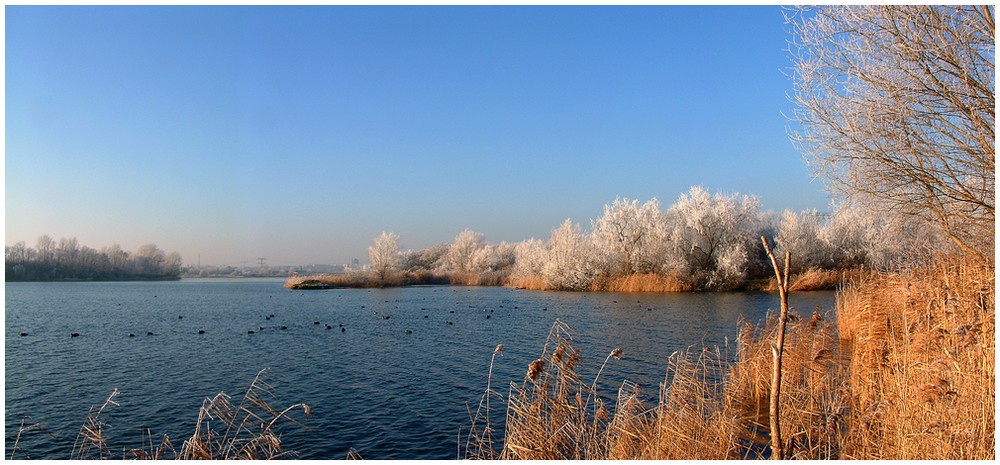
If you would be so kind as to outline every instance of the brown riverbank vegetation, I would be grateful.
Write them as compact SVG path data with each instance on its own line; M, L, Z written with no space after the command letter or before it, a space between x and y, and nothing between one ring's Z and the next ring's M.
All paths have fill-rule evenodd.
M804 459L995 459L995 270L975 259L947 258L915 271L873 274L839 290L835 315L798 312L790 322L785 341L780 412L786 457ZM494 414L490 425L481 405L462 443L465 458L537 459L733 459L769 457L768 410L774 316L764 328L743 327L732 363L725 347L676 353L665 360L666 373L655 402L647 401L637 387L625 380L616 395L596 392L596 380L582 380L577 369L584 362L574 345L572 330L560 320L554 324L540 358L531 364L523 382L514 382ZM504 397L494 389L491 398ZM614 363L610 355L603 363Z

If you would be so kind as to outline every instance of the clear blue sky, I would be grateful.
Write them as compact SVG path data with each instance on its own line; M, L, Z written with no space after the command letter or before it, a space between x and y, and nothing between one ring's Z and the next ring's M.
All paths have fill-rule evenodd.
M790 61L786 52L787 30L779 7L228 7L70 7L6 6L6 64L5 243L23 240L33 246L38 236L73 237L94 248L117 243L130 251L147 241L181 253L187 263L233 264L266 256L269 264L343 263L354 257L367 261L366 248L382 229L398 233L404 247L418 249L449 241L465 227L483 233L490 242L544 238L567 217L588 226L617 195L644 201L656 196L665 209L691 186L759 195L764 209L827 209L829 200L786 136Z

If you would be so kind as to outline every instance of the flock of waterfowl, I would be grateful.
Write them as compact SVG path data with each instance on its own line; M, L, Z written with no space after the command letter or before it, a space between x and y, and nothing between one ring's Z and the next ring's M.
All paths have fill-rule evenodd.
M256 329L247 330L247 334L251 335L266 330L265 326L261 325ZM334 328L328 323L324 323L318 321L313 321L313 325L323 325L325 330L330 330ZM372 311L373 315L381 316L382 320L389 320L392 316L388 314L380 315L378 311ZM493 309L484 309L483 312L488 312L485 318L488 319L492 318ZM275 318L275 314L270 314L265 316L265 320L269 321ZM343 323L339 323L338 326L341 332L346 332L346 328ZM276 327L280 330L288 330L288 325L281 325ZM202 335L206 334L206 329L198 329L197 334ZM72 332L69 337L79 337L80 333L76 332ZM445 325L454 325L453 320L445 320ZM155 336L155 333L151 331L146 331L147 336ZM412 334L414 330L406 329L404 334ZM20 336L24 337L30 334L26 332L21 332ZM129 332L128 337L136 337L135 333ZM184 315L179 315L178 320L184 319ZM422 318L429 318L429 315L424 314ZM454 314L455 310L450 310L449 313ZM365 304L360 306L365 309ZM547 307L542 310L547 312ZM426 307L420 309L426 311ZM470 305L469 308L475 308ZM520 308L515 306L514 309ZM502 304L499 308L503 308Z
M247 335L252 335L263 331L268 328L260 324L256 329L247 330ZM312 324L317 326L322 324L325 330L330 330L334 328L331 324L315 320ZM486 319L491 319L494 313L494 309L483 309ZM373 315L380 316L384 320L389 320L392 316L388 314L380 314L377 310L372 312ZM269 321L275 318L275 314L270 314L265 316L265 320ZM338 326L341 332L346 332L346 328L343 323L339 323ZM288 330L288 325L275 326L280 330ZM453 320L445 320L445 324L450 326L455 324ZM206 334L206 329L200 329L196 332L200 335ZM69 337L79 337L80 333L76 332L72 332ZM19 332L20 336L24 337L30 334L26 332ZM404 334L411 334L414 332L410 329L406 329ZM147 331L147 336L155 336L154 332ZM129 332L128 337L135 337L137 334ZM183 319L184 315L179 315L178 320ZM429 315L425 314L422 318L429 318ZM454 314L455 310L449 310L449 313ZM468 308L476 308L469 304ZM513 309L520 309L514 305ZM428 308L421 308L425 312ZM542 311L547 311L547 308L543 308ZM650 312L653 308L647 308ZM359 306L363 309L365 305ZM614 303L619 303L616 299ZM503 304L498 307L503 308ZM637 303L642 303L638 300Z

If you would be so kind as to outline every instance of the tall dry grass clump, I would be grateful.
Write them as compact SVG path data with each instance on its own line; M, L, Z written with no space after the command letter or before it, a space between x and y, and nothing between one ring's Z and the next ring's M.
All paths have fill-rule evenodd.
M735 459L767 457L770 453L767 420L771 357L768 342L773 339L774 324L763 330L746 329L742 334L736 362L729 362L728 347L676 352L669 357L664 380L658 388L658 401L650 405L639 386L623 380L616 395L600 396L597 383L605 366L623 353L616 348L604 361L592 382L585 382L578 373L581 356L573 344L571 327L556 319L540 357L529 365L523 383L511 383L504 416L495 415L496 424L485 424L481 403L465 441L464 458L532 459L536 460L589 459ZM818 315L808 320L799 319L788 326L785 354L787 380L782 392L782 419L790 457L817 459L838 457L837 434L842 425L843 407L838 400L844 376L829 345L837 343L830 322ZM503 441L482 433L503 431ZM503 397L494 390L492 398Z
M662 293L677 292L685 292L693 290L693 286L676 275L666 275L650 273L648 274L634 274L610 278L598 288L593 290L599 291L618 292L658 292Z
M837 310L841 336L851 351L850 380L850 416L843 448L845 458L882 459L995 459L995 270L993 266L962 258L945 258L928 268L905 273L886 275L846 288L839 293Z
M810 316L790 311L781 356L782 385L778 402L782 457L800 459L995 459L995 269L969 258L944 258L927 268L899 273L868 274L838 291L834 319L815 309ZM721 459L766 458L772 456L769 407L772 385L773 343L777 338L779 315L771 313L761 328L742 323L734 361L729 361L728 348L674 353L667 361L668 368L656 403L645 402L638 387L624 380L617 395L599 396L596 380L587 384L577 373L581 355L573 346L571 329L559 320L554 324L540 358L530 364L524 383L511 383L504 423L484 425L487 431L503 431L503 440L467 441L466 457L514 459ZM480 417L472 425L484 430Z
M811 317L806 318L797 313L790 313L782 355L782 385L779 407L784 457L799 459L833 459L841 457L840 444L847 412L843 399L846 394L846 361L839 347L835 328L829 318L814 309ZM735 422L741 445L738 449L741 456L751 458L770 456L769 401L771 385L772 357L771 344L776 338L778 315L772 314L763 328L743 323L738 340L736 361L728 367L726 388L724 394L728 409L736 414Z
M200 409L194 433L184 441L179 451L174 448L169 438L165 434L157 444L148 430L139 448L122 448L120 459L143 459L162 460L169 454L180 460L204 459L215 460L263 459L276 459L294 457L295 453L284 449L281 443L279 425L285 422L300 424L291 414L300 410L306 415L311 414L309 405L298 403L277 411L268 400L273 397L273 387L267 383L266 368L258 373L238 402L223 392L205 401ZM71 460L102 459L114 459L117 448L113 449L106 434L110 426L106 418L111 409L120 404L115 400L120 393L116 388L99 409L91 409L79 431L70 455ZM14 458L17 448L16 443L9 457Z

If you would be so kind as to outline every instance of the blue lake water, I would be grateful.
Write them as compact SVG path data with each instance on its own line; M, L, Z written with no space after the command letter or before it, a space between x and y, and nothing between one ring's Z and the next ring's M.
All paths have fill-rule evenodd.
M557 317L575 329L575 339L582 352L581 375L590 380L611 349L622 347L624 359L611 362L600 378L602 392L612 397L624 378L648 387L650 397L663 378L671 352L691 347L734 344L740 318L759 323L778 303L776 292L645 294L540 292L493 287L438 286L372 290L293 291L282 288L283 280L192 279L175 282L82 283L8 283L5 287L5 457L9 457L23 417L40 424L46 431L32 430L23 434L14 458L68 459L75 437L91 406L99 406L116 387L120 404L104 417L113 451L139 447L147 427L155 438L167 433L176 448L192 434L202 400L223 391L237 398L261 368L269 368L275 407L304 402L313 409L302 426L287 424L282 429L282 444L303 459L343 459L352 447L367 459L456 459L458 432L469 423L467 407L474 410L484 390L492 351L498 343L506 347L494 366L493 387L522 381L528 364L540 355L551 325ZM802 314L833 307L833 292L792 293L789 303Z

